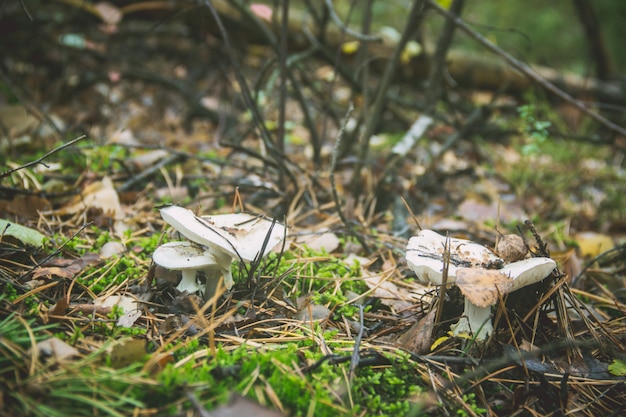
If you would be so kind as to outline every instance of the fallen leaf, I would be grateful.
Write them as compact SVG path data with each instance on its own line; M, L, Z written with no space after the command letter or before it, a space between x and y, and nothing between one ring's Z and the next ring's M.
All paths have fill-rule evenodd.
M429 351L433 328L437 310L433 309L412 326L409 330L399 337L396 343L397 346L411 352L419 354L423 354Z
M10 200L0 200L0 212L5 212L9 214L13 214L18 215L22 218L26 217L31 218L36 218L39 214L40 211L50 210L51 204L47 199L32 195L19 195Z
M39 248L43 247L46 237L42 234L35 230L12 222L0 219L0 240L5 236L10 236L20 241L22 244Z
M116 324L117 326L127 328L131 328L134 324L142 315L142 311L138 309L126 312L119 318Z
M615 247L612 239L610 236L593 232L580 232L575 237L581 256L586 257L595 257L604 252Z
M51 338L40 342L35 345L40 358L52 358L56 362L62 362L80 354L78 350L57 338Z
M55 214L60 215L73 214L90 209L101 210L104 214L109 216L115 220L114 229L119 235L129 228L124 222L125 214L121 205L119 197L114 187L112 180L108 177L104 177L101 182L92 183L83 190L80 195L73 199L68 205L61 209L49 214Z
M145 340L135 339L129 339L131 338L123 340L122 342L116 344L111 348L109 356L110 362L110 366L117 369L124 367L143 360L146 354L146 344Z
M387 274L382 275L364 276L363 281L371 291L369 296L379 298L381 303L397 311L404 311L411 308L416 303L420 301L430 290L425 286L416 283L416 289L410 290L399 287L392 282L386 279Z
M449 335L444 336L438 338L438 339L434 341L430 348L430 351L434 351L438 347L451 338Z
M65 313L68 307L68 301L66 297L65 297L58 299L56 303L48 310L47 315L50 316L63 316Z
M498 299L498 293L503 294L509 292L513 285L513 280L508 276L496 270L490 270L478 268L458 268L456 272L456 284L460 289L464 296L468 298L471 303L479 307L484 308L497 303Z
M340 241L338 237L334 233L330 232L326 232L321 234L315 235L308 235L303 238L298 240L298 242L304 244L309 248L314 251L318 251L318 252L323 250L327 253L331 253L335 251L340 245Z
M267 22L271 22L273 10L270 7L264 4L255 3L250 5L250 8L251 12L261 19L267 21Z
M97 254L93 253L87 253L78 259L57 259L47 263L43 266L36 269L33 273L32 279L35 280L40 277L48 277L55 276L68 279L72 278L82 271L85 267L98 264L101 260Z
M126 251L125 246L120 242L115 241L111 241L104 244L100 250L99 254L102 259L107 259L114 256L121 255Z
M138 309L137 301L139 301L134 297L123 295L110 295L110 296L98 298L93 301L93 305L100 307L110 307L117 306L122 308L125 313L135 311Z

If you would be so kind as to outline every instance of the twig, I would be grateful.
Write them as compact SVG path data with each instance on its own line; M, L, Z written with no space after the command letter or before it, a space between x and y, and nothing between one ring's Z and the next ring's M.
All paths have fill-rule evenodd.
M337 136L331 159L330 173L329 177L331 184L332 197L335 204L335 209L349 233L357 239L366 253L370 252L368 245L360 234L354 232L351 225L346 218L341 208L334 175L337 164L338 155L341 148L342 140L344 137L346 126L354 107L352 103L350 103L349 107Z
M283 153L285 149L285 126L286 118L287 96L288 68L288 60L287 41L289 34L288 22L289 12L289 0L282 0L282 11L280 31L280 41L278 49L278 56L280 76L279 101L279 114L277 138L277 143L278 149Z
M422 13L425 0L414 0L406 25L400 40L396 46L392 56L386 67L377 90L362 138L362 144L357 167L354 171L354 176L352 180L353 191L362 188L355 186L360 179L360 175L361 169L365 164L369 150L369 144L370 138L376 130L378 126L386 101L387 92L393 78L404 47L417 31L420 25L420 18Z
M343 32L363 42L382 42L382 37L378 36L369 35L365 33L360 33L353 30L346 26L341 20L334 9L333 5L332 0L325 0L325 4L329 12L330 16L333 21L341 30Z
M359 312L359 330L355 340L353 351L351 358L349 371L350 379L354 376L354 372L355 372L359 364L360 358L359 352L362 339L364 332L364 307L362 304L358 304Z
M17 171L39 164L49 167L43 161L55 153L59 151L69 147L82 140L86 138L86 135L82 135L48 152L41 157L36 160L27 163L21 166L2 173L0 173L0 178L6 177Z
M427 0L429 7L448 19L452 20L459 28L472 38L492 52L500 56L513 67L544 88L575 107L582 112L614 132L626 137L626 129L609 120L603 116L591 110L584 104L556 86L552 83L540 75L534 70L494 44L466 24L463 20L441 7L434 0Z
M297 185L297 181L285 164L288 159L273 143L269 132L258 107L252 98L249 87L243 75L242 71L231 44L229 35L220 17L211 0L204 0L204 3L211 13L217 25L221 35L238 83L245 103L247 107L251 112L256 126L260 131L263 142L276 162L280 173L289 176L294 185Z
M175 163L185 158L179 154L174 154L166 157L161 160L147 169L143 171L138 174L132 176L132 178L120 186L117 190L123 192L129 190L133 186L138 183L144 180L154 174L162 168L170 164Z
M436 49L430 64L430 71L428 83L427 102L430 109L435 109L436 105L442 94L443 90L444 71L446 71L446 59L447 53L453 39L456 26L451 20L447 20L445 23L437 43ZM465 0L454 0L450 8L452 14L459 16L463 8Z

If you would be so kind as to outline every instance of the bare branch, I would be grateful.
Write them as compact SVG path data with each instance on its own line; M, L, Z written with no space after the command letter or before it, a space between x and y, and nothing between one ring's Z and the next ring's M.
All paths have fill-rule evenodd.
M601 115L591 110L582 102L576 99L547 80L531 68L494 44L466 24L463 20L441 7L434 0L426 0L429 7L453 22L468 35L494 53L502 57L514 68L544 88L575 107L582 112L614 132L626 137L626 129L620 126Z

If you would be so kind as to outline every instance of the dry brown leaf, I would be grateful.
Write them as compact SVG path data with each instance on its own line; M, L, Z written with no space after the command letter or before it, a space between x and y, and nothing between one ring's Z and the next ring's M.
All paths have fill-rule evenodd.
M434 322L436 315L436 311L434 308L411 327L411 328L398 338L396 345L401 348L413 353L420 354L426 353L430 351L432 333L434 326Z
M497 303L498 299L498 294L508 293L511 289L514 281L508 276L496 270L491 270L476 268L458 268L456 272L456 283L465 297L467 297L471 303L479 307L484 308Z
M41 277L48 277L55 276L68 279L72 278L82 271L86 266L98 264L101 260L97 253L88 253L77 259L58 259L47 263L46 266L37 268L33 273L32 280L35 280Z

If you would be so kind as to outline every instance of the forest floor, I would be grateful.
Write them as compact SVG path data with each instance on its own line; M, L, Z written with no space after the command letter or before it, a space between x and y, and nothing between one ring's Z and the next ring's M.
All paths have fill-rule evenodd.
M242 96L237 73L228 66L229 54L215 37L196 38L177 23L132 20L110 35L103 28L85 28L75 39L56 37L44 26L37 35L50 40L15 53L9 72L0 79L0 117L3 133L0 152L0 415L85 415L302 415L313 416L392 415L620 415L626 403L626 280L626 179L623 140L603 140L609 134L565 105L557 105L538 90L519 97L482 91L449 91L456 108L447 119L437 118L402 156L398 150L413 122L424 115L418 110L390 105L365 157L350 127L359 120L346 110L352 101L360 113L364 100L322 60L309 60L301 80L308 87L299 93L313 106L318 137L306 128L306 116L292 90L281 112L276 73L266 67L272 53L256 45L240 50L242 74L253 89L268 133L285 141L266 142ZM288 226L272 248L265 248L263 238L245 242L268 250L265 257L233 264L234 287L227 289L221 284L212 298L176 290L182 275L155 265L151 257L159 246L201 232L181 219L183 226L164 221L159 211L168 205L186 207L200 217L251 211ZM524 238L524 257L552 258L558 267L536 285L507 294L491 281L489 271L475 266L478 282L440 287L424 281L407 262L407 242L422 229L479 243L501 257L498 244L510 233ZM463 318L466 293L492 298L493 333L485 340L476 340L476 331L454 334L450 326ZM458 109L464 105L496 104L485 134L453 137ZM444 266L469 266L455 259L454 246L433 246L431 258ZM397 83L395 92L415 87Z

